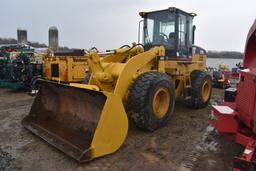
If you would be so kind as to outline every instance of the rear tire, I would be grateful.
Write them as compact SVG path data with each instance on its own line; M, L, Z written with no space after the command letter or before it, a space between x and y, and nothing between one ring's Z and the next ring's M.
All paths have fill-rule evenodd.
M191 108L197 109L206 107L211 97L212 87L212 79L210 75L207 72L203 71L196 70L191 73L191 80L192 84L191 95L191 99L187 100L187 106Z
M148 72L140 75L131 87L126 106L127 112L130 120L137 126L145 130L153 131L163 126L168 123L174 110L175 100L175 90L172 82L170 78L167 74L156 72Z

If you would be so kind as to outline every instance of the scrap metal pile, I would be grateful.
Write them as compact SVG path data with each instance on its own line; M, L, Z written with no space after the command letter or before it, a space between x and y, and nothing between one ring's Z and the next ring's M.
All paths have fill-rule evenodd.
M37 56L35 54L35 49L23 44L18 44L14 45L7 45L0 47L0 86L3 87L8 87L14 89L26 88L30 88L32 82L34 78L43 76L44 72L43 71L43 64L42 62L40 63L36 61Z

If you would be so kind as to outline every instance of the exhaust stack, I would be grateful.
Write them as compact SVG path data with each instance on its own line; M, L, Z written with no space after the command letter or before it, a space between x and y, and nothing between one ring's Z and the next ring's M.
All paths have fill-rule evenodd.
M49 35L49 46L50 48L54 48L55 49L59 47L58 36L58 31L57 27L53 26L52 25L49 29L48 33Z

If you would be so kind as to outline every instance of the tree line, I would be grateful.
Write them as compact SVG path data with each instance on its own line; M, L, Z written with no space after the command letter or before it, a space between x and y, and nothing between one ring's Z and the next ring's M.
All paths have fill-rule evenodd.
M17 40L12 38L0 38L0 44L17 44ZM48 46L46 44L42 43L28 41L28 45L29 45L36 48L45 48Z
M213 51L209 50L208 52L207 50L207 57L210 58L225 58L238 59L242 59L243 57L243 53L234 51ZM13 38L0 38L0 44L17 44L17 40ZM33 42L29 41L28 44L29 45L36 48L47 48L47 45L43 43L35 42ZM70 49L67 47L60 47L60 49L66 50Z
M238 59L242 59L243 57L243 53L234 51L208 51L207 53L207 57L210 58L225 58Z
M17 39L11 38L0 38L0 45L11 44L15 44L19 43L17 41ZM46 44L37 42L28 41L28 45L29 45L35 48L47 48L48 46ZM65 46L63 47L59 47L59 49L64 50L68 50L69 48Z

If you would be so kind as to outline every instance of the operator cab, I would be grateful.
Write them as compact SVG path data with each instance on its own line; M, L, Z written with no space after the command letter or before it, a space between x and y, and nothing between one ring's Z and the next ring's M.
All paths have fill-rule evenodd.
M192 25L193 18L197 15L193 13L188 13L177 8L171 7L165 10L149 12L140 12L140 17L144 18L143 37L143 43L146 50L147 50L155 46L159 46L161 45L165 47L166 51L166 56L170 59L175 58L190 59L192 55L192 44L194 44L194 36L195 26Z

